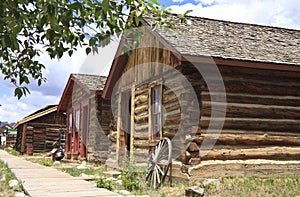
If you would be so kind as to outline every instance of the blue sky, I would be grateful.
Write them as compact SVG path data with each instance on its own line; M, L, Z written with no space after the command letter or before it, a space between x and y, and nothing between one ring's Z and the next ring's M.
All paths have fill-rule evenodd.
M70 73L86 73L102 75L107 75L111 61L112 61L117 45L115 42L114 44L101 51L95 56L90 55L86 56L84 50L80 50L71 57L63 57L60 61L56 60L52 60L46 55L42 55L39 59L47 68L44 73L48 79L47 83L39 87L34 83L29 86L32 94L19 100L14 97L14 86L3 80L3 78L0 74L0 105L0 121L5 121L14 122L47 105L58 103ZM176 13L181 13L187 10L193 10L191 15L204 17L231 21L252 23L300 29L300 5L298 0L172 0L161 0L160 3L164 4L172 9Z

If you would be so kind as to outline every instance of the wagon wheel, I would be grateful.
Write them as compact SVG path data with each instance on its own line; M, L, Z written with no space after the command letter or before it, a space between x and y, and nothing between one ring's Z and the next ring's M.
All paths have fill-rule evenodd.
M151 187L155 189L157 189L165 180L167 174L170 169L172 161L172 145L170 139L165 137L160 140L156 146L154 150L150 155L149 165L148 172L146 177L146 181L150 181Z

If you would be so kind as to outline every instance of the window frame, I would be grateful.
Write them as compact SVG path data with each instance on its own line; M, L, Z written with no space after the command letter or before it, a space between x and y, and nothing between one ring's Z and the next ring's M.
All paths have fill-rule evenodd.
M160 84L155 83L150 86L150 93L151 105L150 109L151 121L151 140L158 140L162 138L162 85ZM158 104L158 109L156 112L156 104ZM158 121L158 123L155 123L155 121ZM155 97L158 96L158 98ZM156 93L154 92L157 91Z

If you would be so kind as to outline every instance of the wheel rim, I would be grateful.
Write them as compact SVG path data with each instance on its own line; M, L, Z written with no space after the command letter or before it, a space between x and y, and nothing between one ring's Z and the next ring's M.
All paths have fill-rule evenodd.
M150 180L150 183L153 188L157 189L164 181L167 174L169 170L172 159L172 147L171 142L169 138L162 138L158 143L153 151L150 156L150 164L148 169L148 173L146 177L146 181Z

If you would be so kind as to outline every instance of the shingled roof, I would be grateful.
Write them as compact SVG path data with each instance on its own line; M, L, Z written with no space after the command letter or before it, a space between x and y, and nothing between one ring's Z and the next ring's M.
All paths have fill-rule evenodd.
M76 79L83 85L87 87L88 89L92 91L103 90L106 80L107 77L95 75L85 74L72 74L75 78Z
M300 65L300 30L296 30L283 28L251 24L233 22L197 17L188 16L187 19L191 22L187 24L179 23L175 23L175 29L170 31L162 30L157 30L162 37L181 54L185 55L202 56L210 56L220 58L238 60L245 60L262 62L286 64L296 65ZM173 15L169 17L177 20L177 18Z
M86 74L71 74L69 78L63 93L60 100L58 107L58 111L66 111L68 106L67 106L70 99L72 99L72 95L74 86L74 84L80 85L79 86L88 93L93 95L96 94L101 94L106 82L107 77L103 76Z

